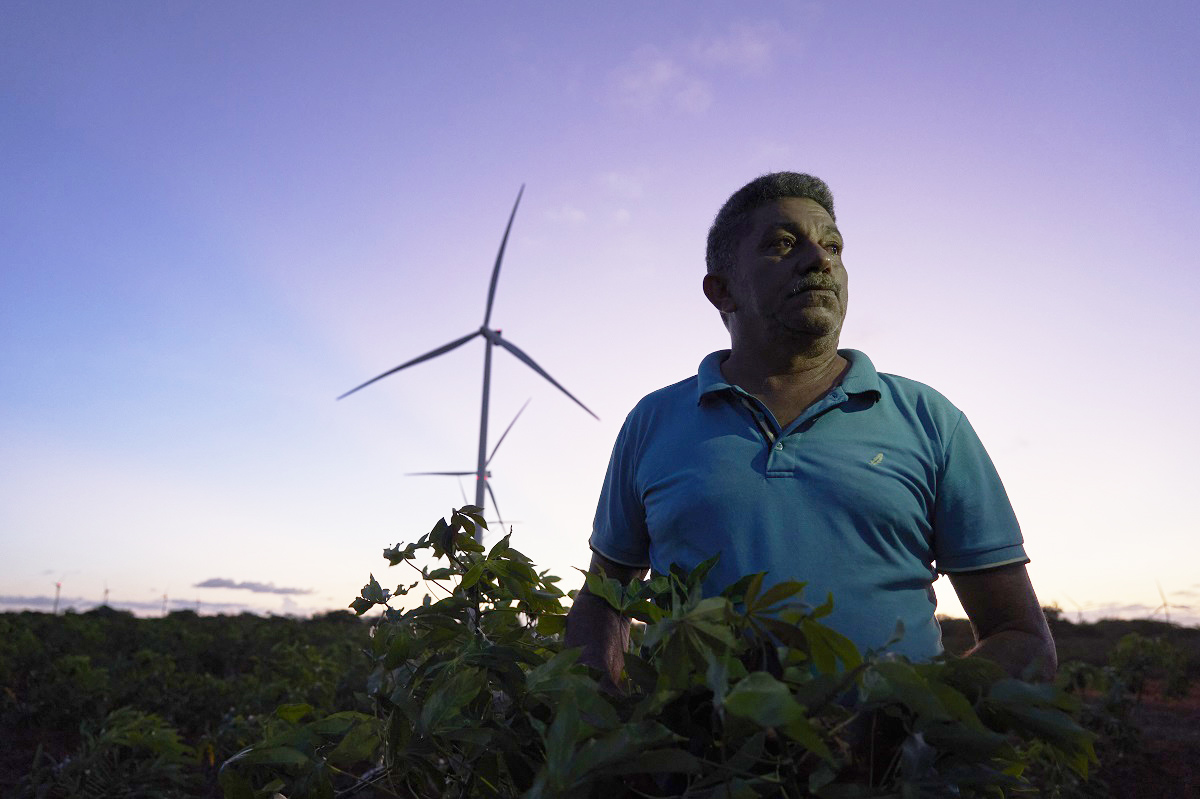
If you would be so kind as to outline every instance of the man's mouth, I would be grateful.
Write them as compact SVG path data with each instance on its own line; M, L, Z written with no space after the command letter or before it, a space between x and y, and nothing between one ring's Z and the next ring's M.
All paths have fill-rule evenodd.
M794 287L790 292L790 296L794 296L811 291L828 291L836 294L836 287L824 284L801 284Z

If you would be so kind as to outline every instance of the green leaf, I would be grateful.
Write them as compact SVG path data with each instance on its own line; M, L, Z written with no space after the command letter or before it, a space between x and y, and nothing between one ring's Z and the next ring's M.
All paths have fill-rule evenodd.
M565 649L541 664L531 669L525 674L526 688L531 693L542 691L555 686L556 681L561 680L578 660L580 653L580 649Z
M388 560L389 564L393 566L405 560L411 560L415 558L416 550L419 548L417 544L410 543L401 551L399 543L393 547L384 549L383 553L383 557Z
M314 709L312 705L305 703L293 703L281 705L277 708L275 712L278 717L288 722L295 723L304 717L312 713Z
M910 663L899 661L882 661L873 664L868 670L863 683L868 686L871 699L878 701L895 701L901 703L927 721L951 721L952 717L933 692L926 681ZM882 678L882 682L872 680L873 676Z
M924 675L927 687L934 694L945 709L954 719L961 721L977 729L982 729L983 725L976 714L974 708L968 699L958 690L934 677Z
M690 588L698 589L709 573L716 565L721 557L719 552L697 565L688 576L688 584Z
M460 583L460 587L464 590L468 589L475 585L484 574L484 567L483 563L475 563L466 573L463 577Z
M561 703L553 720L544 737L546 754L545 767L552 782L559 785L564 784L570 771L575 752L575 744L581 733L581 726L578 711L574 703Z
M661 620L665 614L662 608L647 600L639 600L627 604L624 611L624 615L647 624L652 624Z
M374 759L383 742L380 724L374 717L365 717L353 725L329 755L329 760L336 765L346 768L357 763L370 761Z
M754 610L765 610L786 600L791 599L802 593L808 583L797 581L782 581L774 585L763 594L754 605Z
M728 690L730 674L729 663L730 658L720 656L706 648L703 652L707 665L705 676L705 683L713 695L713 704L720 707Z
M826 601L816 608L811 611L811 617L814 619L819 619L827 616L833 612L834 602L832 592L827 594Z
M505 556L510 549L511 533L506 535L494 545L487 555L488 559L497 559Z
M981 727L977 728L963 723L934 723L923 726L922 730L926 741L943 752L951 752L974 759L987 760L998 755L1009 746L1008 736Z
M281 746L249 747L236 754L224 764L223 769L231 764L256 765L304 766L312 762L312 757L305 753L291 747Z
M988 693L988 700L1009 703L1033 704L1054 706L1066 710L1073 710L1076 706L1076 700L1060 688L1052 683L1034 684L1011 678L999 680L992 685Z
M829 763L834 760L833 755L827 745L820 737L817 729L808 718L801 716L790 721L783 726L784 732L791 738Z
M425 730L434 730L457 714L461 708L473 699L484 689L486 682L480 669L470 667L465 668L447 669L442 672L445 678L440 678L436 688L428 694L421 709L420 722L421 728Z
M804 718L803 708L794 700L787 686L766 672L752 672L733 687L725 698L724 707L727 712L736 716L748 719L763 727L780 727L796 719Z
M853 642L845 636L826 626L810 619L806 619L800 624L808 643L810 655L818 669L827 673L836 672L836 661L840 661L847 670L855 669L861 662L861 656Z
M377 604L381 604L386 602L390 593L382 588L372 574L368 583L362 588L361 593L362 598L370 602Z
M603 599L616 610L621 610L623 602L624 589L620 582L614 578L607 578L597 573L587 572L585 578L588 591L594 595Z
M755 602L761 590L765 572L760 572L750 576L749 580L745 586L743 602L748 609L755 606Z
M537 617L536 627L539 633L549 636L562 634L565 630L567 618L565 614L547 614Z
M361 597L358 597L353 600L349 607L355 610L356 614L360 616L372 608L376 604Z

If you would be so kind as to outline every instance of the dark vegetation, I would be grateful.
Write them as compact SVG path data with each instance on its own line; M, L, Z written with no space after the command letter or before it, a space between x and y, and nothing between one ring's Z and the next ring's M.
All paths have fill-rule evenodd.
M186 610L161 618L140 618L104 606L83 614L7 613L0 620L0 796L84 797L89 796L221 796L216 772L223 761L270 731L278 705L307 703L323 714L358 707L367 708L365 689L370 666L362 651L369 627L348 610L307 620L253 615L201 616Z
M1059 608L1046 608L1060 658L1059 682L1085 698L1080 720L1098 735L1096 746L1100 768L1079 796L1118 799L1149 797L1200 797L1200 629L1151 619L1105 619L1090 623L1071 622ZM943 640L948 652L961 653L973 642L969 623L961 619L943 619Z
M470 539L478 517L458 512L416 543L384 551L390 563L411 568L416 581L390 592L372 578L354 604L360 613L384 606L369 622L343 611L312 619L198 616L186 611L146 620L103 607L85 614L0 614L0 797L166 797L501 796L720 796L925 797L957 795L1099 797L1198 795L1200 631L1149 620L1073 624L1054 608L1048 611L1063 663L1058 686L1033 686L1006 679L977 659L918 665L862 652L820 623L826 607L802 604L799 585L767 591L749 577L724 598L700 599L697 574L665 575L632 592L597 580L591 588L640 619L638 654L629 660L630 681L621 697L600 692L595 677L559 646L564 598L550 575L539 572L505 540L486 553ZM390 600L421 582L443 586L424 604L393 610ZM962 652L972 641L966 621L943 621L947 651ZM428 550L445 565L417 570L413 559ZM767 632L778 636L783 646L765 645Z

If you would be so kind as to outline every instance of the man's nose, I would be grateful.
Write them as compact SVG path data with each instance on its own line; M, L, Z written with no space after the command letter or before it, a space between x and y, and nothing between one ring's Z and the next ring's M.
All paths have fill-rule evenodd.
M828 272L832 271L833 263L833 256L822 247L814 243L810 243L806 251L799 261L804 272Z

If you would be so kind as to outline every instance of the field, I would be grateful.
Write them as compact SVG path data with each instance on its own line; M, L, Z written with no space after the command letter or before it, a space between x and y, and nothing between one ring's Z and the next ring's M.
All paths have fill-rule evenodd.
M365 691L371 665L364 653L369 625L347 611L310 619L202 616L180 611L164 618L142 619L104 607L84 614L13 613L0 615L0 769L0 797L102 796L118 795L218 797L217 769L224 760L268 734L279 722L276 707L310 707L314 716L345 710L373 711ZM1049 614L1060 652L1062 680L1077 680L1088 699L1084 722L1104 735L1097 747L1102 764L1090 796L1200 796L1200 630L1145 620L1073 624L1051 609ZM971 644L970 627L962 620L943 620L947 650L959 653Z
M1146 675L1145 687L1141 694L1132 698L1129 716L1133 741L1109 741L1099 777L1108 784L1110 795L1119 799L1146 797L1200 797L1200 628L1175 626L1165 622L1149 620L1106 620L1085 624L1072 623L1053 608L1048 613L1064 672L1076 663L1099 667L1107 665L1118 641L1131 634L1150 640L1167 640L1181 655L1186 687L1184 695L1172 695L1161 672ZM970 647L972 640L969 624L964 620L943 620L944 642L948 651L959 653ZM1100 703L1098 691L1089 691L1092 702Z

